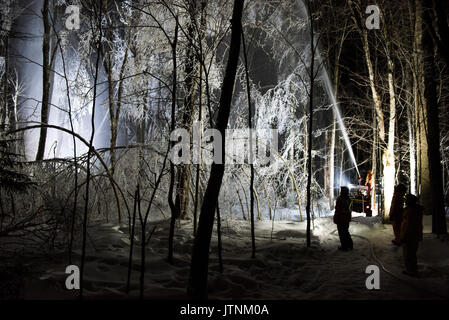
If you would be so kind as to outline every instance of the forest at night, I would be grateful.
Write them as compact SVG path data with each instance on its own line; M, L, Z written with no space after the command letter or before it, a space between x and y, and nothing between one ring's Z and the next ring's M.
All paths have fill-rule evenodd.
M351 300L449 300L449 112L449 0L2 0L0 6L0 300L109 300L212 301ZM176 311L180 315L257 315L270 312L261 306L199 309L188 304Z

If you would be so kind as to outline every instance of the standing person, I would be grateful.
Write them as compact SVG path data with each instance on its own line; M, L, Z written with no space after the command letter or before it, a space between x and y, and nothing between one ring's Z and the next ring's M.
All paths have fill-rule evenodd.
M368 187L367 193L367 197L370 198L371 196L371 192L374 181L373 173L371 169L369 170L368 170L366 178L365 185L366 186Z
M418 276L417 259L417 253L419 241L422 241L423 235L423 226L422 221L424 208L418 204L418 200L416 196L408 194L405 201L406 207L403 216L401 228L400 239L403 249L403 256L406 270L402 273L412 276Z
M349 197L349 189L346 187L341 187L340 195L338 197L336 201L335 212L333 218L334 223L337 224L337 227L341 245L338 249L344 251L353 250L353 242L351 236L349 232L349 224L351 220L351 207L352 203Z
M389 214L390 221L392 221L392 224L395 238L391 241L395 245L400 246L400 236L404 204L406 189L405 185L399 184L395 187Z

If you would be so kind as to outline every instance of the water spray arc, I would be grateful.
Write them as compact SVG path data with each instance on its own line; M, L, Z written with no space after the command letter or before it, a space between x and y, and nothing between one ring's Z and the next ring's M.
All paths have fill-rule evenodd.
M352 147L350 140L339 109L330 81L330 79L326 68L323 68L323 80L327 91L332 103L333 107L333 111L336 117L338 124L343 136L348 152L357 172L359 179L361 176L357 164Z
M333 111L336 117L339 127L341 131L348 151L351 159L357 172L358 178L362 178L361 177L351 143L338 106L330 80L327 70L324 66L322 69L322 73L321 77L333 107ZM320 65L323 65L323 58L322 58L319 45L316 50L317 59ZM298 0L299 7L305 10L306 4L304 0ZM306 12L305 15L309 15Z

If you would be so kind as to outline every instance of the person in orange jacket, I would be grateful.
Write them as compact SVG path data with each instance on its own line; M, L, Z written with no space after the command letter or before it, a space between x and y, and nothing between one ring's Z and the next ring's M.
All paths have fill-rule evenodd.
M374 179L372 169L368 170L366 178L365 185L366 186L368 187L367 193L367 197L370 198L371 196L371 191L374 183Z
M351 219L351 215L352 211L351 209L352 203L349 197L349 189L346 187L341 187L341 191L336 201L335 211L333 218L334 223L337 224L337 228L341 244L341 246L337 249L345 251L352 250L353 248L353 242L351 236L349 232L349 226Z
M399 184L395 187L389 214L390 221L392 221L392 224L395 238L391 241L395 245L400 246L400 236L404 204L406 189L405 185Z
M403 249L403 256L406 270L402 273L412 276L418 276L417 259L417 252L419 243L423 238L423 223L422 221L424 208L418 204L418 198L412 194L408 194L405 201L406 205L406 209L404 210L400 235L400 239Z

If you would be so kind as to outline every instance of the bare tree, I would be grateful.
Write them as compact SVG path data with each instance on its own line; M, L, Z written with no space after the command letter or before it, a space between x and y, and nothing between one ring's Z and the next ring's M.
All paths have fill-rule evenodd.
M383 185L382 191L383 195L384 220L388 219L392 196L395 183L395 156L394 152L395 140L395 119L396 107L393 77L393 62L387 53L388 64L389 94L390 99L389 106L389 119L388 136L385 127L384 113L382 99L377 86L377 79L371 56L371 51L369 38L367 29L363 23L363 19L361 15L362 10L360 1L347 0L352 12L352 18L361 36L364 55L369 78L369 83L371 91L374 108L376 116L376 126L379 132L380 145L382 149L382 161L383 165L382 169Z
M315 62L318 44L318 42L315 38L313 9L312 6L311 1L307 0L306 3L309 20L310 62L308 72L310 89L308 90L309 106L308 122L307 167L307 179L306 210L307 218L306 235L307 247L311 247L311 209L312 203L311 196L312 170L313 131L314 101L314 84L321 66L315 66Z
M102 39L101 23L102 17L102 5L100 4L99 9L99 13L95 11L97 10L94 5L94 9L96 14L94 23L98 22L99 29L100 31L97 42L98 48L96 53L97 55L95 66L94 82L93 91L94 89L93 98L92 108L91 123L91 133L87 157L86 187L85 196L85 203L83 219L82 246L81 260L80 273L80 296L82 300L84 292L84 283L83 285L86 250L87 230L89 205L89 200L90 192L89 188L91 176L91 166L90 162L91 158L91 150L93 147L93 142L95 134L95 112L96 108L97 88L97 84L100 60L100 47Z
M239 57L242 25L241 22L244 0L235 0L231 22L232 26L231 42L228 59L221 91L220 104L215 127L220 133L222 137L222 149L223 163L219 164L213 162L209 179L205 193L200 215L197 233L195 237L192 255L190 274L188 288L189 295L193 297L202 299L207 297L207 283L208 273L209 251L214 219L214 212L216 207L223 176L224 172L225 138L225 130L227 126L231 107L231 102Z
M44 31L42 48L43 58L42 69L43 67L43 81L42 83L43 89L41 107L41 124L48 124L51 100L52 70L54 64L57 47L52 40L51 23L49 15L50 15L50 11L49 0L44 0L42 10ZM36 157L36 161L43 160L44 156L47 134L47 127L43 126L40 131L40 135ZM55 13L52 18L55 19Z
M249 148L250 156L249 154L250 170L250 213L251 231L252 253L252 257L254 260L256 253L255 235L254 216L254 176L253 149L253 131L252 133L253 126L251 97L250 78L249 80L248 63L247 52L244 33L242 28L242 39L244 59L245 76L246 80L246 86L248 106L248 117L249 139Z
M179 24L176 16L176 24L175 28L174 37L172 41L167 35L167 39L169 42L172 50L173 72L172 94L171 109L171 121L170 128L172 132L175 130L176 116L176 109L177 87L177 48L178 36ZM173 199L173 195L175 179L175 168L173 163L171 160L170 165L170 182L168 196L168 201L170 208L171 212L170 227L169 236L168 255L168 259L169 263L173 263L173 242L175 225L177 214L175 203ZM175 146L173 140L171 143L171 147Z

